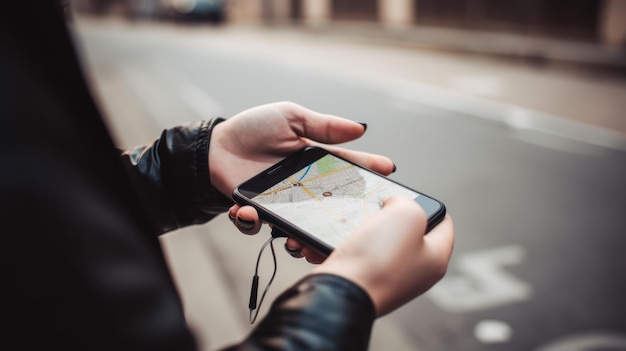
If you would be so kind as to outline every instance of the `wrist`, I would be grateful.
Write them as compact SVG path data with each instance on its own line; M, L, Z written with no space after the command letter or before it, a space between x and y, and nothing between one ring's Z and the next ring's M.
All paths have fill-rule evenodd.
M371 303L376 315L377 316L381 316L381 308L379 307L381 304L378 292L375 288L375 284L370 284L367 278L360 274L358 269L353 269L344 265L338 265L334 264L327 259L327 261L317 267L313 271L313 275L330 275L338 277L349 282L360 289L368 298Z
M214 118L209 124L209 140L207 154L207 164L209 179L212 186L223 195L231 198L232 189L228 190L224 177L221 176L221 170L224 166L220 164L221 160L226 157L224 150L221 146L221 142L220 140L222 136L224 127L222 123L227 120L223 118Z
M350 279L342 275L334 273L318 272L314 272L306 276L297 283L296 286L321 285L327 286L328 289L332 290L334 295L339 298L349 302L353 305L359 305L358 309L364 318L374 320L377 316L376 307L369 293L361 286Z

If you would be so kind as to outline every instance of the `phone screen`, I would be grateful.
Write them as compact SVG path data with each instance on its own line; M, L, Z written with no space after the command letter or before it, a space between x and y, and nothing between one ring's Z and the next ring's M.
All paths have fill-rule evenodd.
M394 195L406 196L419 202L426 211L428 216L440 209L441 205L435 200L330 154L325 155L253 197L253 201L302 229L332 247L336 247L351 233L363 224L365 220L380 211L384 200Z

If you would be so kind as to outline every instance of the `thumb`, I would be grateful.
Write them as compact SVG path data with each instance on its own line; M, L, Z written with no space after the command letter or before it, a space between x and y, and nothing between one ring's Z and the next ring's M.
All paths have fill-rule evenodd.
M394 216L398 216L402 218L413 218L416 222L420 223L420 226L425 226L427 219L426 213L423 208L419 205L415 199L412 199L406 196L396 195L398 196L393 196L384 200L382 210L388 212Z

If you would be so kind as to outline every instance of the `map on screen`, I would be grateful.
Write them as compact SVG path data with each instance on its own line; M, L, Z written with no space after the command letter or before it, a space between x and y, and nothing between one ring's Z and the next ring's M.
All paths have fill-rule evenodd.
M393 195L401 195L416 199L420 194L403 187L380 176L365 170L332 155L326 155L255 197L255 201L274 213L295 224L332 247L336 247L340 243L369 217L381 210L383 201Z

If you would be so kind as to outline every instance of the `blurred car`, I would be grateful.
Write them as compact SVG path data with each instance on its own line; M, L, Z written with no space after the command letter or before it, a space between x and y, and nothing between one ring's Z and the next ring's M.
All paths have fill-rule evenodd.
M221 22L225 19L224 8L224 1L220 0L160 0L160 11L166 16L181 20L207 20L216 23Z

